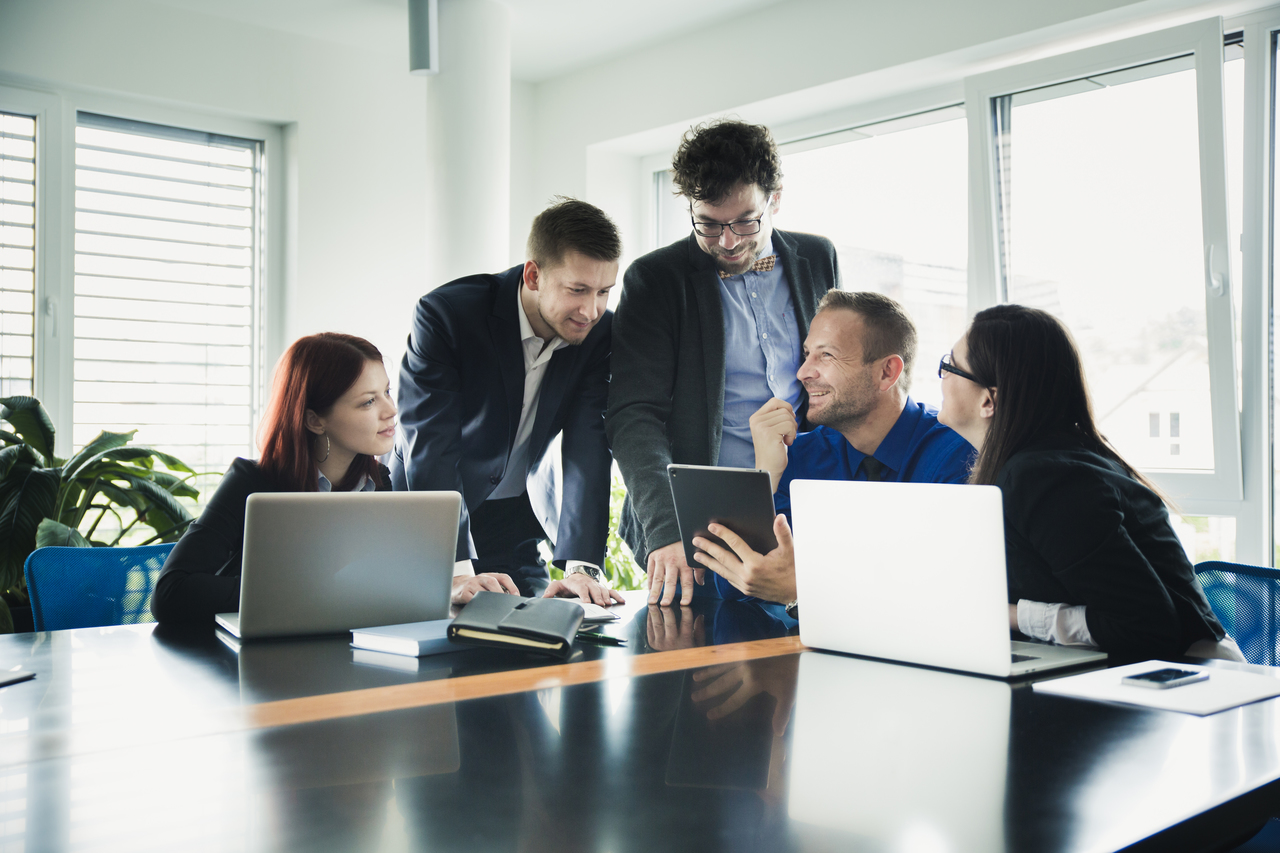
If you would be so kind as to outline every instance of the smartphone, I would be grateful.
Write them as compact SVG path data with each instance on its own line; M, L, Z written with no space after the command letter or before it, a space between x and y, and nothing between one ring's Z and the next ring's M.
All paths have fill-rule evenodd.
M1207 680L1210 672L1172 668L1165 668L1159 670L1123 677L1121 683L1125 685L1145 687L1159 689L1167 689Z

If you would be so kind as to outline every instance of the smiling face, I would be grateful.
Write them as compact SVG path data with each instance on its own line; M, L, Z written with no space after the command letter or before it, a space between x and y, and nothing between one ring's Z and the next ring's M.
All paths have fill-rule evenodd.
M759 185L739 183L725 198L714 204L702 201L692 201L691 214L694 222L725 226L718 237L706 237L695 233L700 248L713 257L717 266L721 271L735 275L743 273L750 269L760 251L769 244L772 232L772 216L776 214L781 192L769 199ZM760 230L754 234L743 236L733 233L728 224L760 219Z
M318 435L324 434L330 440L329 453L340 457L361 455L380 456L393 448L397 409L390 393L390 385L384 366L380 361L367 360L357 381L335 402L329 412L323 415L307 410L307 429ZM322 446L321 455L326 455Z
M864 364L862 340L864 320L859 313L843 309L827 309L819 312L814 318L804 345L804 360L796 373L809 395L807 418L813 423L844 431L857 425L867 418L879 403L881 390L879 386L880 360Z
M609 293L616 281L619 265L617 261L603 261L569 250L558 264L541 269L534 261L526 261L521 301L534 332L545 341L557 336L572 345L582 344L607 309Z

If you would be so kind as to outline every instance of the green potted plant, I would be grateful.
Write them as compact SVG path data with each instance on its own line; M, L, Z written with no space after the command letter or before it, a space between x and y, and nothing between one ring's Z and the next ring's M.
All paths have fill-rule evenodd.
M25 560L34 548L49 546L107 547L115 545L141 525L154 533L138 544L175 541L193 518L178 497L198 498L198 491L189 483L195 472L179 459L150 447L128 446L137 430L120 433L104 431L67 460L54 455L54 426L47 412L36 397L16 396L0 399L0 417L10 428L0 427L0 633L14 631L16 609L26 609L26 620L19 615L19 624L29 623L29 606L23 571ZM100 528L111 531L109 538L98 533ZM115 523L101 526L108 517Z

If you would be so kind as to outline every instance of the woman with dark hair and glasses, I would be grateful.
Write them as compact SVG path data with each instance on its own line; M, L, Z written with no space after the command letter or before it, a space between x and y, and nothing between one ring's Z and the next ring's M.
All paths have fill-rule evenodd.
M1000 305L978 313L966 333L939 365L944 399L938 419L958 432L979 451L969 482L1000 487L1003 494L1011 627L1038 640L1100 648L1119 658L1164 658L1183 655L1244 660L1213 614L1172 525L1165 502L1146 478L1125 461L1096 429L1080 356L1067 329L1049 313L1017 305Z
M210 623L216 613L238 611L246 499L255 492L366 491L390 490L389 472L376 458L392 450L397 414L380 351L365 339L340 333L322 333L300 338L287 349L276 368L271 396L259 433L260 459L236 458L202 513L174 547L160 573L152 601L152 612L161 623Z

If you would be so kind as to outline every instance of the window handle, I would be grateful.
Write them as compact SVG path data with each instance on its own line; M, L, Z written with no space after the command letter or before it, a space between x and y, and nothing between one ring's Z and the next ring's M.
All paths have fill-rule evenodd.
M1207 249L1207 264L1208 284L1211 294L1215 296L1222 296L1225 291L1226 277L1222 271L1218 269L1218 256L1223 253L1216 252L1216 244L1211 243Z
M44 304L44 313L46 317L46 332L49 337L53 338L57 337L57 297L46 297Z

